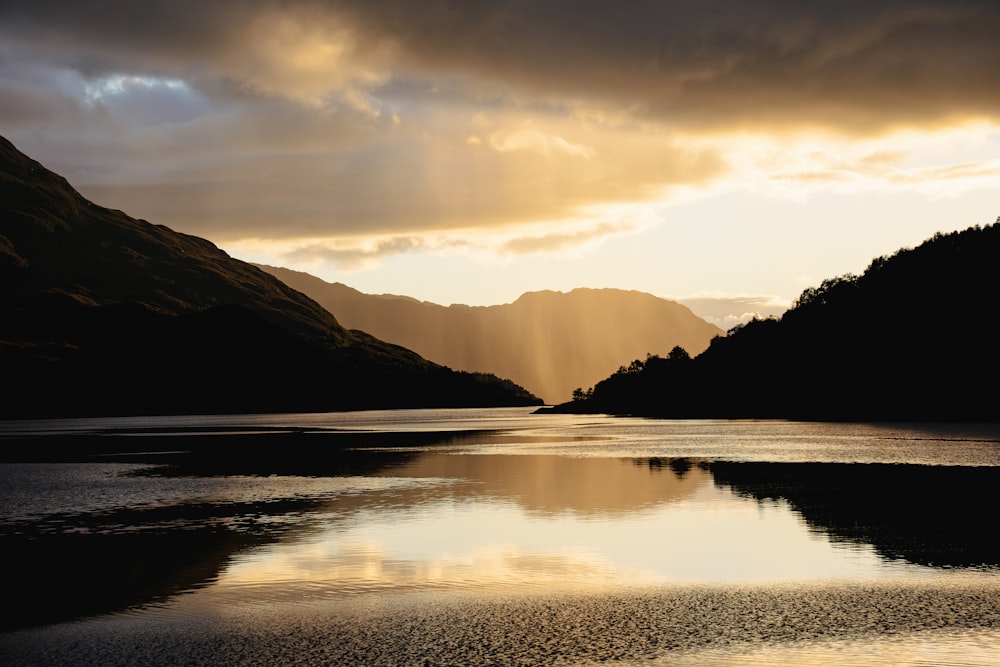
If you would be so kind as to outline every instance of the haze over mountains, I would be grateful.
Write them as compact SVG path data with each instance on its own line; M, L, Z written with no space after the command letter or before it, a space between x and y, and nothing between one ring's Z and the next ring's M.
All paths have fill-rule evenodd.
M495 377L458 372L430 362L411 351L342 327L326 309L250 264L232 258L209 242L96 205L77 193L66 180L21 153L0 136L0 358L9 399L4 402L0 416L312 410L395 407L522 405L540 402L519 387Z
M574 389L590 387L620 366L651 354L664 354L677 345L694 355L707 348L712 338L725 332L693 314L686 306L642 292L611 289L577 289L567 293L545 291L525 293L513 303L491 306L439 305L402 296L365 294L340 283L329 283L306 273L276 267L260 266L286 284L306 294L330 311L347 327L365 330L382 339L412 349L426 358L456 369L486 372L509 378L550 403L569 399Z

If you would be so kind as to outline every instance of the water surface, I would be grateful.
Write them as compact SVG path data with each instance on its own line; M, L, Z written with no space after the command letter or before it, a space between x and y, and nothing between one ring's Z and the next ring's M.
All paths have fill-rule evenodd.
M1000 427L987 424L824 424L775 421L658 421L587 416L531 415L524 409L500 409L12 422L0 424L0 546L9 555L0 655L18 663L130 664L301 662L307 664L937 664L1000 665L1000 549L992 516L1000 474Z

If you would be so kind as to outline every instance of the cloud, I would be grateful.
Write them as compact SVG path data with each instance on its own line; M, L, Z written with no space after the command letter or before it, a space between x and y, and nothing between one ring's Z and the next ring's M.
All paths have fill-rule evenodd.
M996 157L1000 144L1000 125L981 122L936 129L914 128L901 129L882 136L855 138L828 133L760 134L756 133L734 134L702 139L701 144L727 158L730 168L710 185L716 191L741 190L801 202L816 194L918 193L926 197L954 196L995 187L1000 161Z
M632 230L631 225L617 225L609 223L603 223L579 231L551 233L537 236L529 236L512 239L503 244L500 252L514 254L550 253L552 252L578 248L611 235L618 234Z
M291 240L283 242L279 248L256 239L239 242L234 247L264 263L277 261L289 265L319 267L350 273L378 268L387 258L412 252L434 253L438 255L474 255L478 261L503 264L512 255L576 253L610 237L633 233L652 224L650 211L641 209L621 211L592 211L593 219L555 222L532 226L528 229L517 226L489 230L461 229L427 235L375 237L367 236L319 238L301 241ZM613 216L615 222L601 221L601 217Z
M339 245L335 242L329 243L314 242L283 253L281 257L294 264L333 264L339 271L350 272L370 268L389 256L426 248L427 244L424 239L412 237L399 237L381 240L362 246L347 246Z
M931 132L953 121L980 118L999 125L1000 7L987 1L846 0L836 3L637 0L628 4L514 0L363 1L357 0L151 0L141 3L123 0L0 0L0 126L19 147L69 177L85 194L103 204L223 243L247 239L334 239L344 248L361 248L360 237L410 239L461 230L492 230L509 253L559 251L617 231L587 213L595 208L655 202L681 189L705 188L741 176L746 186L777 192L796 187L922 187L935 179L974 188L997 175L993 155L961 166L943 160L919 165L882 143L846 164L796 151L789 134L819 129L843 141L885 136L907 127ZM733 139L767 135L772 165ZM537 234L534 226L553 220L561 228ZM397 250L391 243L369 257Z
M536 128L526 128L504 134L500 133L494 134L490 140L491 145L500 153L521 150L535 151L549 157L554 152L561 152L569 155L592 159L596 152L590 147L572 143L561 137L546 133Z
M183 80L121 75L111 75L84 84L87 104L103 107L115 116L128 117L143 125L155 125L167 123L180 123L192 120L211 111L210 103L198 91L192 90Z
M511 95L562 101L577 100L610 108L636 110L648 118L694 127L751 126L772 128L789 123L864 130L907 122L995 114L1000 92L991 85L1000 57L995 38L1000 19L996 3L973 1L955 3L851 0L818 7L814 3L707 1L696 3L647 1L631 2L627 10L603 3L485 1L441 2L425 8L408 2L348 3L350 20L371 34L390 41L409 59L411 70L453 74L471 85L487 80L501 82Z
M940 183L946 186L951 184L958 183L957 189L962 190L977 187L983 187L1000 182L1000 160L973 162L915 169L893 174L891 181L898 183L907 184Z
M901 0L847 0L833 4L707 0L697 3L638 0L625 9L604 3L512 0L445 0L433 3L296 0L222 0L212 3L152 0L139 7L125 0L106 0L97 12L91 2L40 0L32 3L5 2L0 7L6 55L71 68L90 78L134 71L189 80L216 78L233 80L246 90L322 103L330 94L377 91L392 80L412 78L473 95L506 95L517 100L541 100L559 105L590 104L610 110L630 109L651 119L687 126L776 126L789 123L860 129L965 116L996 116L1000 92L993 84L1000 57L995 37L1000 31L1000 8L986 0L940 2Z
M791 305L788 301L774 296L756 295L729 295L713 293L684 297L668 297L688 307L698 316L726 331L738 325L743 324L755 318L762 319L770 317L780 317Z
M149 112L136 113L130 121L117 116L124 108L138 108L146 99L103 99L103 120L88 119L86 136L49 128L51 156L85 155L90 165L83 175L63 172L88 196L106 205L223 243L247 237L295 238L417 233L436 230L481 229L577 218L586 207L654 198L667 186L702 182L721 172L725 165L715 152L678 146L670 136L651 130L644 136L610 127L585 132L579 123L566 121L559 136L552 127L561 121L541 114L530 117L538 131L525 132L502 129L526 121L523 113L501 113L483 129L465 109L444 108L429 120L404 110L373 117L364 109L348 108L319 111L282 99L255 100L252 105L219 106L206 110L184 99L162 110L187 119L148 131ZM496 150L492 144L469 142L470 131L478 129L497 139L504 150ZM586 147L574 134L586 134L592 147ZM98 109L80 111L81 116L97 116ZM180 94L168 89L156 93L162 97ZM586 159L590 151L600 159Z
M975 189L988 187L1000 182L1000 160L985 160L983 161L907 168L898 164L881 165L875 168L865 164L845 165L836 168L779 172L771 175L772 179L790 181L802 186L820 185L828 189L842 185L861 190L886 189L891 187L904 188L918 188L930 192L956 194Z

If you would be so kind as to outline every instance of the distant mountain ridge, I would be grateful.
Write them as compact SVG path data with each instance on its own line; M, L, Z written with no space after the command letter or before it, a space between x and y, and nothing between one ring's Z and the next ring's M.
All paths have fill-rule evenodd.
M892 256L876 258L861 276L845 275L804 291L792 308L779 319L756 320L735 329L692 360L681 353L650 360L614 374L597 384L591 397L557 406L556 411L625 414L678 418L776 418L865 421L1000 421L1000 394L996 380L1000 373L1000 350L994 329L976 325L974 314L996 303L1000 290L1000 219L994 224L946 234L940 233L913 249L902 249Z
M547 291L525 293L512 303L493 306L440 305L403 296L365 294L340 283L329 283L309 274L282 268L259 265L263 269L316 300L348 327L363 329L382 339L405 346L434 361L458 369L488 372L508 377L543 399L554 402L568 399L576 387L586 389L624 363L681 346L694 355L706 349L712 338L725 332L693 314L686 306L645 293L625 290L579 288L566 293Z
M232 258L206 240L136 219L85 200L66 180L21 153L0 136L0 361L11 397L0 409L2 417L228 411L319 410L390 407L522 405L540 402L521 388L495 377L456 372L359 331L347 331L324 307L249 264Z

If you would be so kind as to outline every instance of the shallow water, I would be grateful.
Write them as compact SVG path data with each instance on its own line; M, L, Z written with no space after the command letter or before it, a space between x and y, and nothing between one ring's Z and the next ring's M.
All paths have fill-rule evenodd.
M987 424L824 424L771 421L654 421L586 416L529 415L527 411L504 409L16 422L0 424L0 545L9 556L0 655L7 664L241 664L267 662L311 664L900 664L1000 665L1000 544L993 528L994 490L1000 480L1000 427Z

